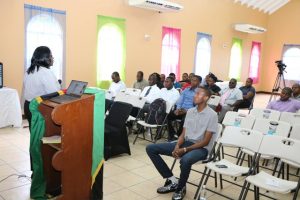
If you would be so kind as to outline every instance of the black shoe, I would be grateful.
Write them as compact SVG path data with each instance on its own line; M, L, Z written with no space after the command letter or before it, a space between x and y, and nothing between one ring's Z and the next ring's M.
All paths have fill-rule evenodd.
M176 190L172 197L172 200L182 200L184 197L186 193L186 187L184 187L180 190Z
M162 194L163 194L176 191L178 185L177 183L173 183L172 181L167 179L164 186L157 189L157 193Z
M174 137L168 137L167 141L170 142L176 141L178 138L177 138L173 136Z

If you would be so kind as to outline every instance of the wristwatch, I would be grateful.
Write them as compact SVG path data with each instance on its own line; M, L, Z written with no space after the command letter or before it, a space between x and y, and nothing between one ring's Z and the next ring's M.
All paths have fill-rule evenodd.
M187 151L187 149L184 147L183 149L185 154Z

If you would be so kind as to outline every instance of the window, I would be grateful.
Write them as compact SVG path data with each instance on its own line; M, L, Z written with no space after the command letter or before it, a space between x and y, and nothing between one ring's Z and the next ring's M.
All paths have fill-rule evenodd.
M125 48L126 50L125 24L125 20L121 19L103 16L98 16L98 35L97 42L98 40L97 51L97 85L101 88L106 89L109 87L111 80L111 74L115 71L119 72L120 76L123 81L125 80L125 63L126 53Z
M52 54L54 58L54 64L50 69L53 71L57 78L64 81L65 61L65 12L51 9L34 6L25 4L25 23L26 27L25 32L25 64L25 70L30 66L31 60L32 55L35 49L39 46L48 46L51 50Z
M197 41L195 61L194 73L201 76L201 77L205 77L208 73L209 74L211 58L211 40L212 36L204 33L197 33Z
M233 38L231 51L230 60L229 77L230 78L234 78L238 80L240 80L241 69L242 65L242 40L237 38Z
M176 79L180 78L180 50L181 30L179 29L171 28L167 27L163 27L162 34L162 45L161 66L161 73L168 75L170 74L168 73L175 73L176 75Z
M261 43L257 42L252 42L252 46L250 58L249 73L249 77L253 79L253 83L258 83L259 75L259 65L260 61L261 47Z
M284 45L283 50L283 57L282 59L284 64L286 64L286 72L288 73L284 73L284 75L285 79L289 80L293 80L300 81L300 45Z

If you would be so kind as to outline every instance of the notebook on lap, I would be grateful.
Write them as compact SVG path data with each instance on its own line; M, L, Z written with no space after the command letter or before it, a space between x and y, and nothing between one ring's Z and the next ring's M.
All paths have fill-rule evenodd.
M86 82L74 80L72 80L66 92L66 94L54 97L49 100L52 101L56 103L63 103L74 100L81 98L82 95L88 83Z

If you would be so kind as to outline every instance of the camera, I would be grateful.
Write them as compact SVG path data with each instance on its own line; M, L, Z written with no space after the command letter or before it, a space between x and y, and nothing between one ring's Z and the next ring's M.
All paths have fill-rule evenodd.
M274 62L276 63L278 68L281 73L284 71L285 71L286 67L287 67L286 64L283 63L282 60L279 60Z

